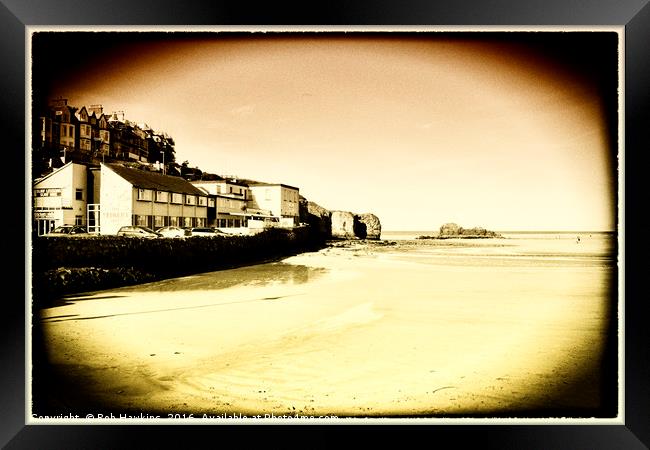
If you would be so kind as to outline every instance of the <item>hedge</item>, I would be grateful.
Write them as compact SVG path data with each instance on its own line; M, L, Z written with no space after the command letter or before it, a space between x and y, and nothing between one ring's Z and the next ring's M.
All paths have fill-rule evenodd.
M306 251L316 250L324 246L324 242L314 238L308 228L297 228L292 230L272 229L250 236L228 236L152 239L133 237L111 236L76 237L41 237L33 240L32 253L33 294L35 300L56 297L66 294L120 286L262 262Z

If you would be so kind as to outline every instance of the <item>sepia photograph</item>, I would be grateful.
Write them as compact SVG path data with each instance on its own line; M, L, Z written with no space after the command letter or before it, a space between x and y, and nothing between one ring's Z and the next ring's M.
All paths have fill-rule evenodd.
M620 423L623 410L623 300L621 291L624 33L620 27L436 27L340 29L252 27L33 27L27 33L29 214L27 415L30 423L356 423L482 423Z

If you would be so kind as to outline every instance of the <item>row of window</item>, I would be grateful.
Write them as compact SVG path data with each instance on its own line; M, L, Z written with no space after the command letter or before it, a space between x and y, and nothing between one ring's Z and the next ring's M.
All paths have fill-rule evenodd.
M137 199L141 201L151 201L154 196L153 192L155 192L155 202L166 203L191 205L206 206L207 204L207 198L205 197L186 194L174 193L163 191L154 191L147 189L138 189Z
M246 190L245 188L237 187L222 185L217 184L216 187L216 191L217 193L226 194L230 194L242 196L246 197Z
M62 136L67 136L74 137L74 126L72 125L66 125L62 124L61 127L61 132Z
M217 227L222 228L231 228L246 227L247 225L245 219L217 219L216 221Z
M44 197L61 196L62 192L60 188L40 188L38 189L34 189L34 196L37 197Z
M132 225L145 226L149 228L155 229L167 226L188 227L203 227L207 226L207 219L198 217L165 216L139 215L132 215Z
M40 188L38 189L34 189L34 197L62 197L62 190L59 188ZM83 189L77 188L79 189L75 189L75 200L83 200Z
M240 200L230 199L225 198L221 197L218 197L217 202L217 206L220 208L241 209L246 204Z

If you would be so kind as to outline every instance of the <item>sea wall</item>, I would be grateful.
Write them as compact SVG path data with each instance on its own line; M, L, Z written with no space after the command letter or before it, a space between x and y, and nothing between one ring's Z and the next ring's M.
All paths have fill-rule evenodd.
M35 238L32 249L32 288L35 301L77 292L104 289L120 286L262 262L306 251L316 251L324 245L313 238L307 226L292 230L270 229L258 234L249 236L236 236L196 237L181 239L153 239L113 236L101 236L80 238L62 237Z

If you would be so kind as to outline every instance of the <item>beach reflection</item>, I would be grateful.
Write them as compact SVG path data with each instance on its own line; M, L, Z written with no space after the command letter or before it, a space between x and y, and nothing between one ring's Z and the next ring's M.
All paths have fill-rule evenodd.
M323 268L289 264L281 262L275 262L251 266L203 273L195 275L165 280L134 286L130 286L114 290L133 292L162 292L185 291L206 291L219 290L239 286L249 286L260 287L272 285L297 285L314 281L328 271Z

